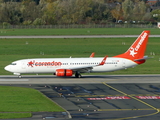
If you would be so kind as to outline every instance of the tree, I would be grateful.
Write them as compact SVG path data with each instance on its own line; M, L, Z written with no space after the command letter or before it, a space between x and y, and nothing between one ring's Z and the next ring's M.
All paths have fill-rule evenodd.
M22 16L20 8L21 8L21 3L13 2L5 2L7 3L2 3L0 9L0 22L3 23L1 22L6 22L12 24L17 24L21 22L22 22Z
M90 17L92 20L93 21L97 23L99 23L101 21L107 20L108 19L108 15L110 11L109 12L109 8L107 2L106 4L104 0L92 0L91 9L90 10L86 12L86 17Z
M152 15L155 21L156 19L156 22L159 22L160 20L160 9L157 9L152 11Z
M58 6L58 2L50 2L52 1L46 2L46 5L44 0L43 2L44 6L42 12L43 10L43 14L42 18L45 20L46 24L57 24L57 21L55 19L56 14L54 13L56 13L56 9L60 8Z
M28 20L33 22L36 18L41 18L42 17L42 13L41 6L40 5L36 5L36 3L34 2L26 2L28 3L23 3L23 5L21 9L21 11L23 15L23 21L28 21Z
M86 0L88 1L84 0L58 0L54 2L51 2L47 3L47 5L45 11L46 17L44 18L46 18L48 22L46 23L63 24L75 24L79 23L84 19L86 11L90 10L91 9L90 6L91 0Z
M141 2L137 2L134 6L133 11L133 20L140 21L141 21L146 12L146 6L144 2L143 1L139 1Z
M122 4L122 8L124 20L128 20L126 21L132 20L133 16L133 12L134 4L131 0L125 0Z
M115 17L116 21L117 23L118 21L118 20L122 18L122 13L123 15L121 4L117 4L115 8L116 9L111 10L111 13L114 19Z

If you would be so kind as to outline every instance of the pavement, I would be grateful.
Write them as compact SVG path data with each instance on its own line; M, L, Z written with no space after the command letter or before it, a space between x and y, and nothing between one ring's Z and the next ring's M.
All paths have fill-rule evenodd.
M17 78L14 76L0 76L0 81L1 85L27 87L35 89L39 91L45 95L50 99L55 102L66 110L66 112L59 112L55 113L51 112L32 112L32 118L22 118L28 120L36 119L34 120L49 119L59 120L68 119L81 119L85 120L90 119L106 120L111 119L119 119L117 120L128 119L149 120L153 119L158 120L160 116L159 112L160 108L160 75L125 75L95 76L85 76L81 79L73 78L59 78L52 76L25 76L21 79Z
M40 36L39 35L35 36L0 36L0 38L123 38L128 37L126 38L131 37L137 37L140 35L64 35L56 36L58 35L53 35L47 36L49 35L43 36L45 35ZM160 35L151 35L148 37L160 37Z

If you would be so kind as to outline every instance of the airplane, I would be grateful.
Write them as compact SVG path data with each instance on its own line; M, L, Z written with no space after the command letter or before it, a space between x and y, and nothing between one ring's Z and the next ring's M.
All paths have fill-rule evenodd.
M42 58L26 59L18 60L13 62L9 65L7 65L4 69L7 71L11 72L15 75L18 75L20 79L21 78L21 74L30 73L36 73L34 74L43 73L52 73L57 76L62 77L70 77L74 74L76 78L78 78L82 77L80 73L89 73L104 72L108 72L120 70L132 67L145 63L145 62L148 57L149 56L144 56L149 36L150 32L151 31L145 30L147 31L143 31L135 41L125 53L111 57L106 56L104 57L94 57L95 52L91 54L89 58L71 58L73 57L67 58Z

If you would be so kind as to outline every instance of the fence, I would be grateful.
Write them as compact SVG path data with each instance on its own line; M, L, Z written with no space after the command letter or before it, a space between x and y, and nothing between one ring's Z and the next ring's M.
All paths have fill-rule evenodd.
M157 25L147 24L97 24L79 25L76 24L72 25L8 25L6 26L0 25L0 29L58 29L65 28L63 29L67 28L65 29L70 28L157 28Z

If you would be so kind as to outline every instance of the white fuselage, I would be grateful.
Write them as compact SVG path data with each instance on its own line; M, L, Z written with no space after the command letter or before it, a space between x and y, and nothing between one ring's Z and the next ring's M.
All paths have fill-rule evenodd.
M74 71L79 71L80 73L91 72L107 72L119 70L127 68L136 66L138 64L130 60L122 58L108 57L104 65L99 66L95 66L97 65L101 62L103 58L49 58L25 59L12 62L13 63L5 67L5 71L6 70L13 73L18 75L22 73L55 73L57 69L70 69ZM87 66L87 70L82 68L86 68Z

